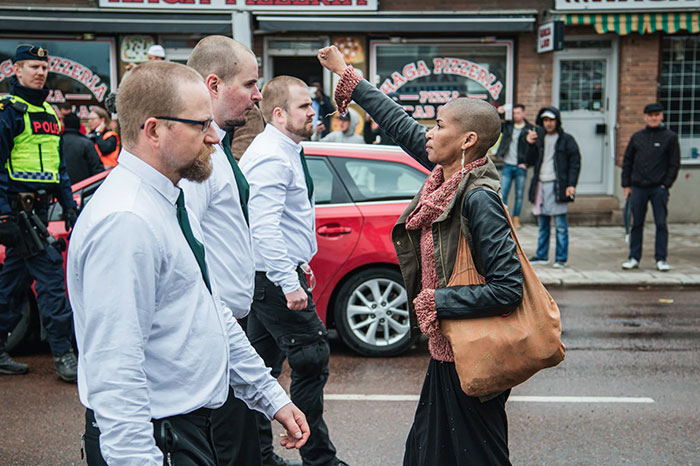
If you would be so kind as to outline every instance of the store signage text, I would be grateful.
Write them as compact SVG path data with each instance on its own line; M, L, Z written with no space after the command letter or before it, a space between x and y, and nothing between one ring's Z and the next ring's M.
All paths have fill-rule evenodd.
M328 10L336 11L341 10L377 10L378 6L377 0L99 0L99 7L118 8L179 9L189 9L212 10L220 9L253 10L295 10L299 11Z
M555 10L631 10L635 11L648 10L662 10L698 8L698 0L555 0Z
M564 40L563 42L564 27L562 21L550 21L539 26L537 34L537 53L541 53L559 50L563 49Z
M71 78L79 82L89 89L92 94L94 95L98 102L102 102L107 91L107 86L101 79L99 75L93 73L89 68L75 61L65 58L52 55L49 59L49 72L60 74ZM0 81L11 77L14 73L12 61L10 58L0 63Z
M504 84L497 77L482 66L476 63L464 59L443 57L433 59L433 66L432 71L422 59L405 65L400 72L396 71L392 72L389 79L386 79L379 89L387 94L394 93L405 84L416 79L427 76L440 74L461 76L472 80L484 87L494 100L498 100Z

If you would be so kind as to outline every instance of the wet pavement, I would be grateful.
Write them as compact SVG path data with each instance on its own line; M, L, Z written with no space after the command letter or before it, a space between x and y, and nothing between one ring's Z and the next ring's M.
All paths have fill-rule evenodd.
M569 251L568 266L564 269L556 269L549 265L535 265L534 267L541 280L548 286L619 286L642 285L665 286L700 286L700 224L669 224L668 261L672 267L672 271L662 272L656 271L654 255L655 225L647 224L644 231L642 258L639 269L625 271L621 269L621 264L628 259L629 247L625 240L624 227L603 227L569 226ZM532 257L536 251L538 229L535 225L526 224L516 232L528 257ZM550 240L549 260L553 261L555 245L555 235L553 225Z
M700 291L665 288L612 290L555 288L552 293L562 310L567 358L560 366L544 371L514 390L507 406L510 426L509 436L512 464L539 465L596 464L615 465L700 464L700 436L698 432L700 371ZM336 340L332 343L331 376L326 389L326 418L340 457L352 465L401 465L404 442L409 429L429 358L424 340L401 357L378 359L358 357ZM74 386L59 381L55 376L50 355L44 350L27 350L16 358L31 365L31 373L21 377L0 377L2 421L0 425L0 465L80 465L79 443L83 412ZM280 452L284 457L295 458L296 452ZM288 386L288 373L282 375L282 384ZM380 395L381 400L367 399L367 395Z

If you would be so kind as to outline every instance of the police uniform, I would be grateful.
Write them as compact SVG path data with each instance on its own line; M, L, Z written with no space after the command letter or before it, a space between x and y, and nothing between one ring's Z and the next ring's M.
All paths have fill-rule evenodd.
M17 304L30 284L35 280L38 306L55 361L57 373L63 380L74 381L76 377L75 357L72 348L72 313L66 297L62 254L44 237L40 242L20 219L36 214L34 222L48 223L48 198L56 197L64 209L67 229L73 226L77 206L72 196L71 185L60 151L60 123L55 111L45 100L49 93L48 88L36 89L23 86L13 75L10 95L0 101L0 242L6 246L6 256L0 276L0 373L26 373L26 366L10 360L14 365L8 363L3 340L21 318L21 310ZM23 44L17 47L15 62L26 60L48 61L48 53L44 48ZM20 193L34 205L28 208L20 200Z

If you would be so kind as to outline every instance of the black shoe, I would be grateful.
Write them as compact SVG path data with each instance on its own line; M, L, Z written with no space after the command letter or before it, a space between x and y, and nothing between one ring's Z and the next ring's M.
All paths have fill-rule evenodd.
M78 365L76 357L72 350L58 356L54 356L54 362L57 376L62 380L68 382L75 382L77 379L77 365Z
M0 374L11 375L16 375L23 374L27 373L29 368L27 364L14 361L3 348L0 352Z
M262 466L302 466L302 462L297 460L287 460L281 457L275 453L271 453L273 454L267 459L263 461Z

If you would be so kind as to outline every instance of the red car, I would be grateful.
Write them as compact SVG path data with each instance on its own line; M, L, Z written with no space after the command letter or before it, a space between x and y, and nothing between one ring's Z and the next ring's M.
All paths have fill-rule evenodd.
M397 147L390 146L313 143L304 143L304 150L315 187L318 252L310 264L316 277L316 286L312 291L319 316L328 328L334 328L345 343L358 353L370 356L396 355L407 349L412 343L407 298L391 239L391 229L399 216L426 179L428 171ZM82 204L88 201L107 174L103 173L72 186L77 200ZM13 345L23 337L20 331L25 327L25 333L36 320L35 304L31 293L25 317L11 337ZM66 237L60 205L55 204L50 212L50 230L56 237Z

